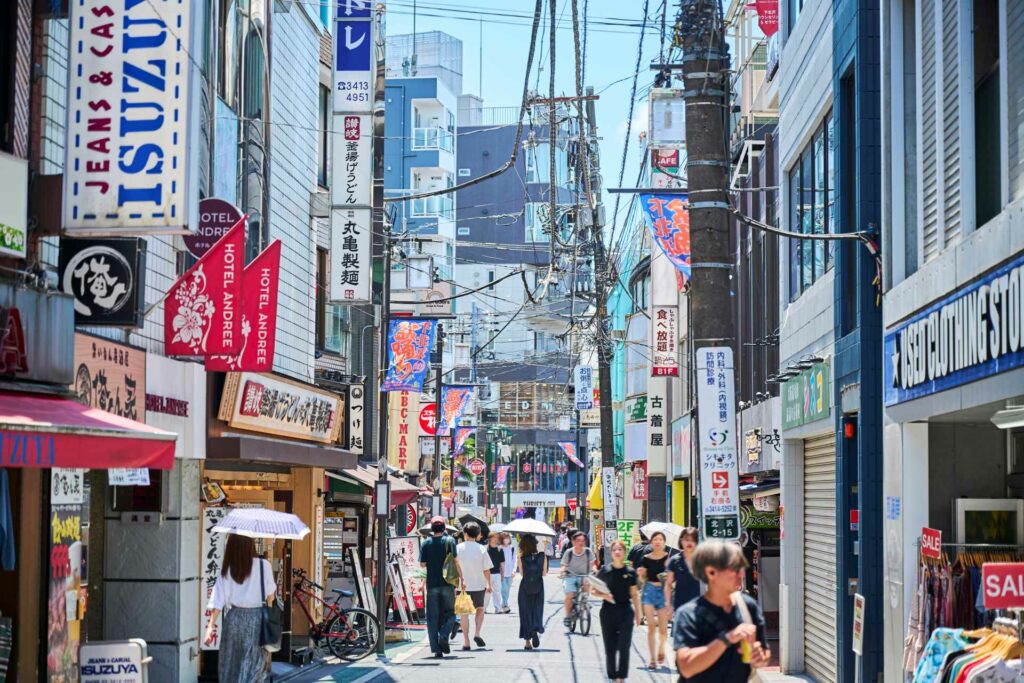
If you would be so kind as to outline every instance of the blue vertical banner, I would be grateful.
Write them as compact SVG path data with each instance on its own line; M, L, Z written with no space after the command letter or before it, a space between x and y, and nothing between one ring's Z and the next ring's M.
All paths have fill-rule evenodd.
M390 320L387 339L389 363L382 387L384 392L418 392L422 391L429 364L428 356L433 347L436 330L436 321L422 319L402 318Z
M691 257L690 232L687 195L677 194L639 194L640 202L645 222L659 248L668 258L679 272L684 280L689 280L691 276Z
M438 417L438 428L443 432L451 430L458 426L459 419L470 412L469 408L473 405L476 387L461 385L449 385L442 388L441 407Z

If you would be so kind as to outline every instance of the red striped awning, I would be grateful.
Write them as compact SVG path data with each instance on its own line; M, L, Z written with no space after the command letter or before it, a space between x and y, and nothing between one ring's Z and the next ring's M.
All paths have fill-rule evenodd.
M156 428L63 398L36 394L0 392L0 467L23 467L46 468L58 467L98 469L123 468L172 469L176 435Z

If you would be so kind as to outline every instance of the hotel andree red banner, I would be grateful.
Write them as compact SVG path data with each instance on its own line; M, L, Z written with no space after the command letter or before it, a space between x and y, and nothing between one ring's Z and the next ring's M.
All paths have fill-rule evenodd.
M234 371L267 372L272 370L276 338L277 307L280 273L281 241L276 239L245 268L242 275L241 326L242 344L240 352L232 356L207 356L205 364L206 369L212 371Z
M165 352L167 356L190 356L235 355L241 351L241 277L244 264L246 217L244 217L221 238L174 285L168 293L164 305L164 330Z

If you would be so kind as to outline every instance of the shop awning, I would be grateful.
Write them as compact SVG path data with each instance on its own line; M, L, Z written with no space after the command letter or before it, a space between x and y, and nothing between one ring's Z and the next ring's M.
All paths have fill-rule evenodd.
M358 457L349 451L320 444L299 442L254 435L227 433L221 436L211 437L207 439L207 461L212 462L220 460L233 460L249 463L288 466L346 469L357 466Z
M169 469L173 467L176 435L60 397L34 394L0 392L0 467L22 467L45 468L55 467L101 469L120 468L142 468Z
M594 480L587 496L587 507L592 510L598 511L603 510L603 494L600 475L594 479Z
M356 468L337 472L327 471L327 476L337 479L351 481L373 490L379 477L376 470L360 466ZM391 487L390 506L406 505L416 499L420 494L419 489L406 481L390 475L388 477Z

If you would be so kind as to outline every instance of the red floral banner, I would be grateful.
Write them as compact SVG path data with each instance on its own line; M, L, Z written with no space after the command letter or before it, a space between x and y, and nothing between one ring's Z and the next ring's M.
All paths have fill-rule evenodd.
M238 354L231 356L207 356L205 366L208 371L234 371L267 372L272 371L276 337L277 306L280 270L281 242L276 239L244 269L242 276L242 302L241 327L242 345Z
M246 216L227 232L173 285L164 302L164 330L165 352L166 356L189 356L234 355L241 349L241 278L244 262Z

